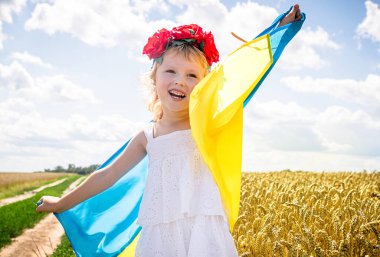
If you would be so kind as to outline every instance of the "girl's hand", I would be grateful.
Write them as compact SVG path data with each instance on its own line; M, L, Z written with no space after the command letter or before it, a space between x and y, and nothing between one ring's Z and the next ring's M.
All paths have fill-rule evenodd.
M60 212L58 207L60 198L59 197L49 196L42 196L38 202L37 204L39 204L36 209L36 212L56 212L56 213ZM38 203L43 202L40 204Z
M295 4L292 8L290 12L280 21L279 26L279 27L287 24L292 22L300 20L302 17L300 8L298 4Z

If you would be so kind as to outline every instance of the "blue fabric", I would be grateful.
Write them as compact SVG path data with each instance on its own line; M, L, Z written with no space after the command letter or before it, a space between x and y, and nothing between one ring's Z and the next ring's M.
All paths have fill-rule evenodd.
M92 197L70 209L61 213L54 213L62 225L71 244L76 255L85 257L96 256L116 256L121 253L126 246L130 244L140 231L141 227L136 224L139 208L145 187L148 168L148 157L146 157L112 186L101 193ZM125 144L108 159L99 169L107 166L123 152L130 140Z
M136 224L139 208L142 198L145 186L148 169L148 156L144 159L109 188L101 193L92 197L70 209L58 214L54 213L64 228L67 236L72 245L76 256L86 257L99 256L117 256L130 244L140 231L141 227ZM305 18L305 14L302 14L302 20L277 28L279 21L291 10L279 16L270 27L263 31L259 36L270 33L272 50L274 57L274 61L271 67L245 101L244 106L248 103L265 78L273 67L287 44L300 29ZM123 152L129 142L129 140L103 164L100 168L104 167L108 165Z
M288 11L278 16L274 21L272 25L259 34L256 38L269 33L270 37L271 45L273 57L273 62L271 66L264 75L252 92L248 96L244 102L244 107L245 107L259 88L278 60L283 51L286 46L290 41L297 33L301 28L306 18L306 14L302 13L302 18L298 21L293 22L280 27L277 27L279 23L291 10L291 7Z

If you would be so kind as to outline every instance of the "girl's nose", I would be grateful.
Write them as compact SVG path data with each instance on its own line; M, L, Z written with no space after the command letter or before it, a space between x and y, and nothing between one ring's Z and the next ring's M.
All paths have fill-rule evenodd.
M175 85L182 86L186 85L185 84L184 79L182 76L177 76L175 80Z
M180 81L177 81L176 80L175 85L181 86L185 85Z

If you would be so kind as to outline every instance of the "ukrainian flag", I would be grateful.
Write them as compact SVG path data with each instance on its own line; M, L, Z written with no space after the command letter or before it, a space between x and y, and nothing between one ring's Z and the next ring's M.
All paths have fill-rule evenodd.
M191 95L189 111L192 134L203 157L210 169L220 191L224 207L228 217L231 232L238 216L240 200L242 145L243 108L250 100L277 61L285 47L301 28L306 16L302 13L302 19L278 28L279 21L286 16L289 11L281 15L265 30L255 39L244 44L228 56L225 61L214 69L196 86ZM109 188L66 211L61 213L54 213L63 226L76 255L85 257L102 256L133 256L141 227L136 224L139 209L145 186L148 168L148 161L146 156L144 159ZM99 168L106 167L127 147L128 141Z

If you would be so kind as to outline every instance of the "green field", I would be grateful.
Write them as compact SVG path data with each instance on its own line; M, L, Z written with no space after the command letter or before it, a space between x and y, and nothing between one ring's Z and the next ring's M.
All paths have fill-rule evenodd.
M43 218L48 214L46 213L39 213L35 212L35 204L41 196L45 195L60 196L65 189L74 181L80 177L80 175L70 175L64 182L56 186L47 188L37 193L37 194L30 198L0 207L0 248L1 248L10 243L12 238L16 237L21 234L23 230L27 228L31 228Z

